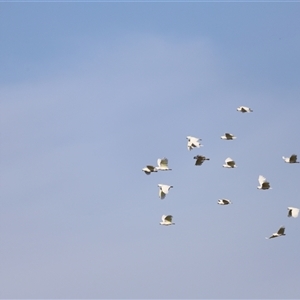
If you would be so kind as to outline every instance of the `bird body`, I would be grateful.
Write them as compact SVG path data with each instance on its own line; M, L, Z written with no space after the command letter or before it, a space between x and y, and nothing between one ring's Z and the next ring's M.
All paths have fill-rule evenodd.
M173 216L171 215L163 215L162 218L162 222L160 222L160 225L164 225L167 226L171 225L175 225L176 224L172 222Z
M149 175L153 172L157 172L157 171L156 167L149 165L146 166L146 167L141 170L145 172L145 174Z
M201 139L197 138L198 137L187 136L188 142L187 146L188 150L191 150L197 147L198 148L202 146L199 141L201 141Z
M299 208L289 207L288 208L288 217L290 217L297 218L299 214L300 209Z
M279 230L275 233L272 234L272 236L268 237L265 238L268 239L275 238L280 236L284 236L285 235L284 231L285 233L285 227L283 226L281 226Z
M158 184L159 190L159 197L162 199L166 198L165 197L168 193L171 187L172 189L173 187L173 186L162 184Z
M299 163L297 160L297 155L295 154L291 155L290 157L286 157L282 156L283 160L287 163Z
M264 176L260 175L259 176L258 180L260 185L256 187L258 188L256 189L260 189L264 190L271 189L270 184L266 179Z
M211 159L204 157L206 156L197 155L193 157L195 158L193 159L196 159L195 165L200 165L198 166L202 165L205 160L209 160Z
M231 201L227 199L219 199L218 202L219 205L226 205L231 204Z
M221 135L221 139L226 140L232 140L237 138L232 134L228 133L225 133L222 137Z
M223 167L228 168L234 168L238 166L235 165L235 161L233 161L229 156L225 161L225 165L224 163Z
M254 111L250 108L245 106L241 106L237 108L237 111L244 113L248 112L247 113L253 112Z

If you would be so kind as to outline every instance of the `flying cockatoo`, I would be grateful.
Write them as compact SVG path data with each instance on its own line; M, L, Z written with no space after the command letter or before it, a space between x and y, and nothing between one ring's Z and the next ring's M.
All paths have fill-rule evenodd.
M221 139L226 140L232 140L237 138L232 134L228 133L225 133L222 137L221 135Z
M173 187L173 186L162 184L158 184L159 190L159 197L162 199L166 198L165 197L168 193L171 187L172 189Z
M202 165L205 160L209 160L211 159L204 157L206 156L197 155L193 157L195 158L193 159L196 159L195 165L200 165L198 166Z
M264 190L271 189L270 184L266 179L264 176L260 175L259 176L258 180L260 185L256 187L258 188L256 189L260 189Z
M288 208L288 217L290 217L297 218L299 213L299 208L289 207Z
M219 205L226 205L231 204L231 201L227 199L219 199L218 202Z
M195 137L189 136L187 136L188 141L187 146L188 150L192 150L192 149L197 147L198 148L202 146L199 141L201 141L201 139Z
M168 165L168 159L166 158L161 158L163 159L158 159L157 161L157 165L159 165L155 168L158 170L164 171L169 170L173 170L169 168Z
M225 161L225 165L224 163L223 167L228 168L234 168L238 166L235 165L235 161L233 161L229 156Z
M254 111L250 108L245 106L241 106L237 108L237 111L244 113L248 112L247 113L253 112Z
M285 233L285 228L283 225L277 232L272 234L272 236L268 237L265 238L268 239L275 238L280 236L284 236L285 235L284 231Z
M162 218L162 222L160 222L160 225L164 225L166 226L170 225L174 225L176 224L172 222L173 216L171 215L163 215Z
M289 157L286 157L282 156L283 160L287 163L299 163L297 160L297 155L294 154Z
M149 165L146 166L146 167L141 170L145 172L145 174L149 175L153 172L157 172L157 171L156 167Z

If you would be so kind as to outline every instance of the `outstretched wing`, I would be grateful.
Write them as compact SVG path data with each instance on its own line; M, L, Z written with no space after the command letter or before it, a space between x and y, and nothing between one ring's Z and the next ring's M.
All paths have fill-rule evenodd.
M285 227L283 226L281 227L280 228L277 233L281 235L283 235L285 231Z
M290 163L295 163L297 160L297 155L293 154L294 155L291 155L290 159Z

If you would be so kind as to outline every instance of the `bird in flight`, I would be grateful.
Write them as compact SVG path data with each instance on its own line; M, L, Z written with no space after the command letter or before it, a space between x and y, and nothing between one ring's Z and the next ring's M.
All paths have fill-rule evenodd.
M241 106L237 108L237 111L244 113L249 113L254 111L250 108L245 106Z
M256 189L260 189L264 190L271 189L270 184L266 179L264 176L260 175L259 176L258 180L260 185L256 187L258 188Z
M277 232L272 234L272 236L268 237L265 238L268 239L275 238L278 237L283 236L285 235L284 231L285 233L285 228L283 225Z
M227 199L219 199L218 202L219 205L226 205L231 204L231 201Z
M202 140L196 137L188 136L187 137L188 141L187 146L188 150L191 150L197 147L198 148L202 146L199 141L200 141Z
M171 215L163 215L162 218L162 222L160 222L160 225L164 225L166 226L170 225L174 225L176 224L172 222L173 216Z
M287 163L299 163L297 160L297 156L296 154L292 154L290 157L286 157L282 156L283 160Z
M228 133L225 133L222 137L221 135L221 139L226 140L232 140L237 138L232 134Z
M199 165L198 166L202 165L205 160L209 160L211 159L204 157L206 156L197 155L193 157L195 158L193 159L196 159L195 165Z
M299 213L299 208L289 207L288 208L288 217L290 217L297 218Z
M171 187L172 189L173 187L173 186L162 184L158 184L159 190L159 197L162 199L166 198L165 197L168 193Z
M229 157L225 160L225 165L224 163L223 167L228 168L234 168L238 166L235 165L235 161L233 160Z

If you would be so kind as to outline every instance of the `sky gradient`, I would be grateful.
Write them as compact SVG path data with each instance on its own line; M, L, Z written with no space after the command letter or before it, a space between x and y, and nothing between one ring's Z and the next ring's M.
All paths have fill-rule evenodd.
M0 75L1 123L0 298L83 298L270 298L300 298L299 250L300 246L300 219L287 218L287 206L300 207L300 164L291 165L284 163L282 157L300 153L299 130L300 90L300 3L0 3L1 65ZM166 156L173 171L144 175L142 168ZM187 134L201 138L204 146L199 149L187 150ZM175 186L163 201L158 198L158 183ZM270 180L272 191L257 190L259 174ZM158 225L163 214L172 214L176 225L166 227ZM286 236L271 240L265 240L282 225L286 225ZM201 154L211 158L200 167L194 166L193 156ZM221 168L228 155L236 161L237 169ZM241 105L253 108L252 114L237 113L236 108ZM219 139L226 131L238 137L233 142ZM217 204L218 198L229 198L233 204L224 207Z

